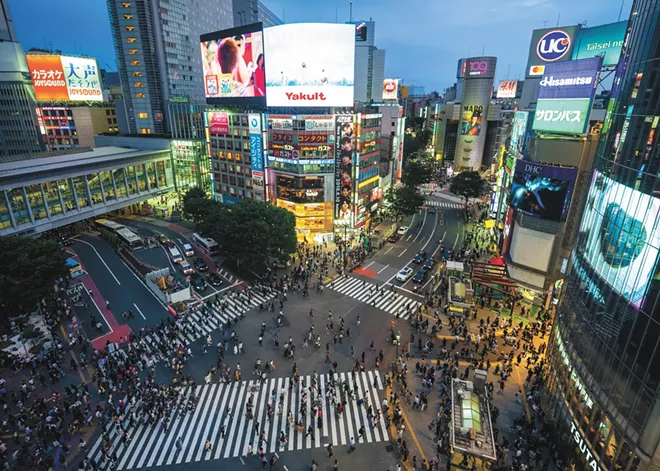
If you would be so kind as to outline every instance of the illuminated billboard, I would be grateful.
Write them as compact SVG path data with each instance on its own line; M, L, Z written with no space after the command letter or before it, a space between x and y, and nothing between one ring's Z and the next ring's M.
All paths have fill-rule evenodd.
M474 78L493 78L495 74L496 58L492 57L477 57L466 59L466 64L464 70L465 77Z
M578 169L550 166L522 160L517 160L511 188L510 203L514 209L530 216L557 221L565 221L570 205L574 185Z
M103 101L102 86L96 60L91 58L74 57L57 55L34 55L28 54L26 57L37 101Z
M229 114L226 112L208 112L208 118L209 130L210 134L219 135L229 135Z
M301 23L276 26L264 29L264 40L268 57L266 64L266 85L267 103L269 107L287 106L306 107L329 107L354 106L354 97L355 24Z
M496 98L515 98L517 90L518 80L503 80L500 81L496 96Z
M591 108L591 99L570 99L558 100L546 99L548 100L538 99L532 129L536 131L564 134L583 134L586 130Z
M362 42L367 41L367 37L368 29L366 22L355 23L355 41L358 42Z
M385 79L383 83L383 87L382 100L397 100L398 96L398 79Z
M542 66L556 62L570 60L574 46L577 26L568 26L570 27L549 28L534 30L532 34L528 56L527 69L527 77L539 76L543 74Z
M467 61L467 59L463 58L462 58L458 60L456 78L460 79L465 77L465 73Z
M462 110L461 121L461 136L479 136L481 133L481 128L484 117L484 105L464 105Z
M603 57L603 66L615 66L618 62L624 42L627 29L628 21L623 21L579 30L576 36L572 57L573 60L589 58L599 56Z
M256 23L251 25L205 34L200 37L200 43L203 71L203 78L206 100L210 104L248 104L263 105L265 101L266 88L265 81L265 63L262 24Z
M638 307L642 305L650 281L654 275L660 244L660 200L619 183L595 170L578 235L578 247L584 247L583 265L588 265L599 275L618 293Z
M355 133L353 122L353 115L337 115L335 121L335 219L339 225L346 226L351 226L352 216L354 211L353 194L353 181L354 177L353 160Z
M524 146L524 139L527 128L529 113L528 111L516 111L514 117L510 141L510 150L517 155L521 152Z

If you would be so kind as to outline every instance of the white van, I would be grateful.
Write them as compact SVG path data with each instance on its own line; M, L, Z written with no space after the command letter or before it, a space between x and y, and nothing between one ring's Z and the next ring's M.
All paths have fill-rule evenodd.
M168 250L172 259L173 263L177 263L182 262L183 258L180 253L176 247L170 247Z
M183 244L183 249L186 257L190 257L194 256L194 251L191 245L186 243L187 244Z

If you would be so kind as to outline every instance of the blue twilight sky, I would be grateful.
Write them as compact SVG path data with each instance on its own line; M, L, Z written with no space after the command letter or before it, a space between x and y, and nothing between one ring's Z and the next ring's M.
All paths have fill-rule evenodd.
M532 30L557 24L566 25L587 22L588 27L617 21L620 13L622 21L629 17L633 0L353 0L353 20L367 20L372 17L376 24L376 46L386 50L386 77L401 77L405 84L425 85L427 93L433 90L441 92L454 82L457 59L463 57L484 54L498 57L497 79L523 78ZM18 37L25 50L34 47L60 49L65 53L82 54L96 57L100 67L116 71L115 57L105 0L12 0L8 1ZM288 23L301 22L346 22L349 18L349 0L264 0L265 4Z

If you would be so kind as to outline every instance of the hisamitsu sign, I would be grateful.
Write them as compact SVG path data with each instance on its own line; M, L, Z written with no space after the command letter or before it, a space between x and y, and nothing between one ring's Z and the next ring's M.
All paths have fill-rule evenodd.
M599 78L602 61L601 57L549 64L545 67L545 71L543 77L539 84L539 99L593 98Z

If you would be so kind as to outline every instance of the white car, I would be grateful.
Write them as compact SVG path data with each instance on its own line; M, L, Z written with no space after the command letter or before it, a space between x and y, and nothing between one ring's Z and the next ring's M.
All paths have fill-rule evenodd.
M413 275L414 271L412 268L407 267L398 272L396 276L397 281L404 282L405 282L410 279Z
M194 251L191 245L186 243L187 244L183 244L183 248L185 255L185 256L190 257L194 256Z
M189 275L193 273L194 271L190 265L185 259L178 263L180 263L180 267L182 271L185 275Z
M398 234L402 236L406 234L409 229L409 227L407 226L401 226L397 231Z

